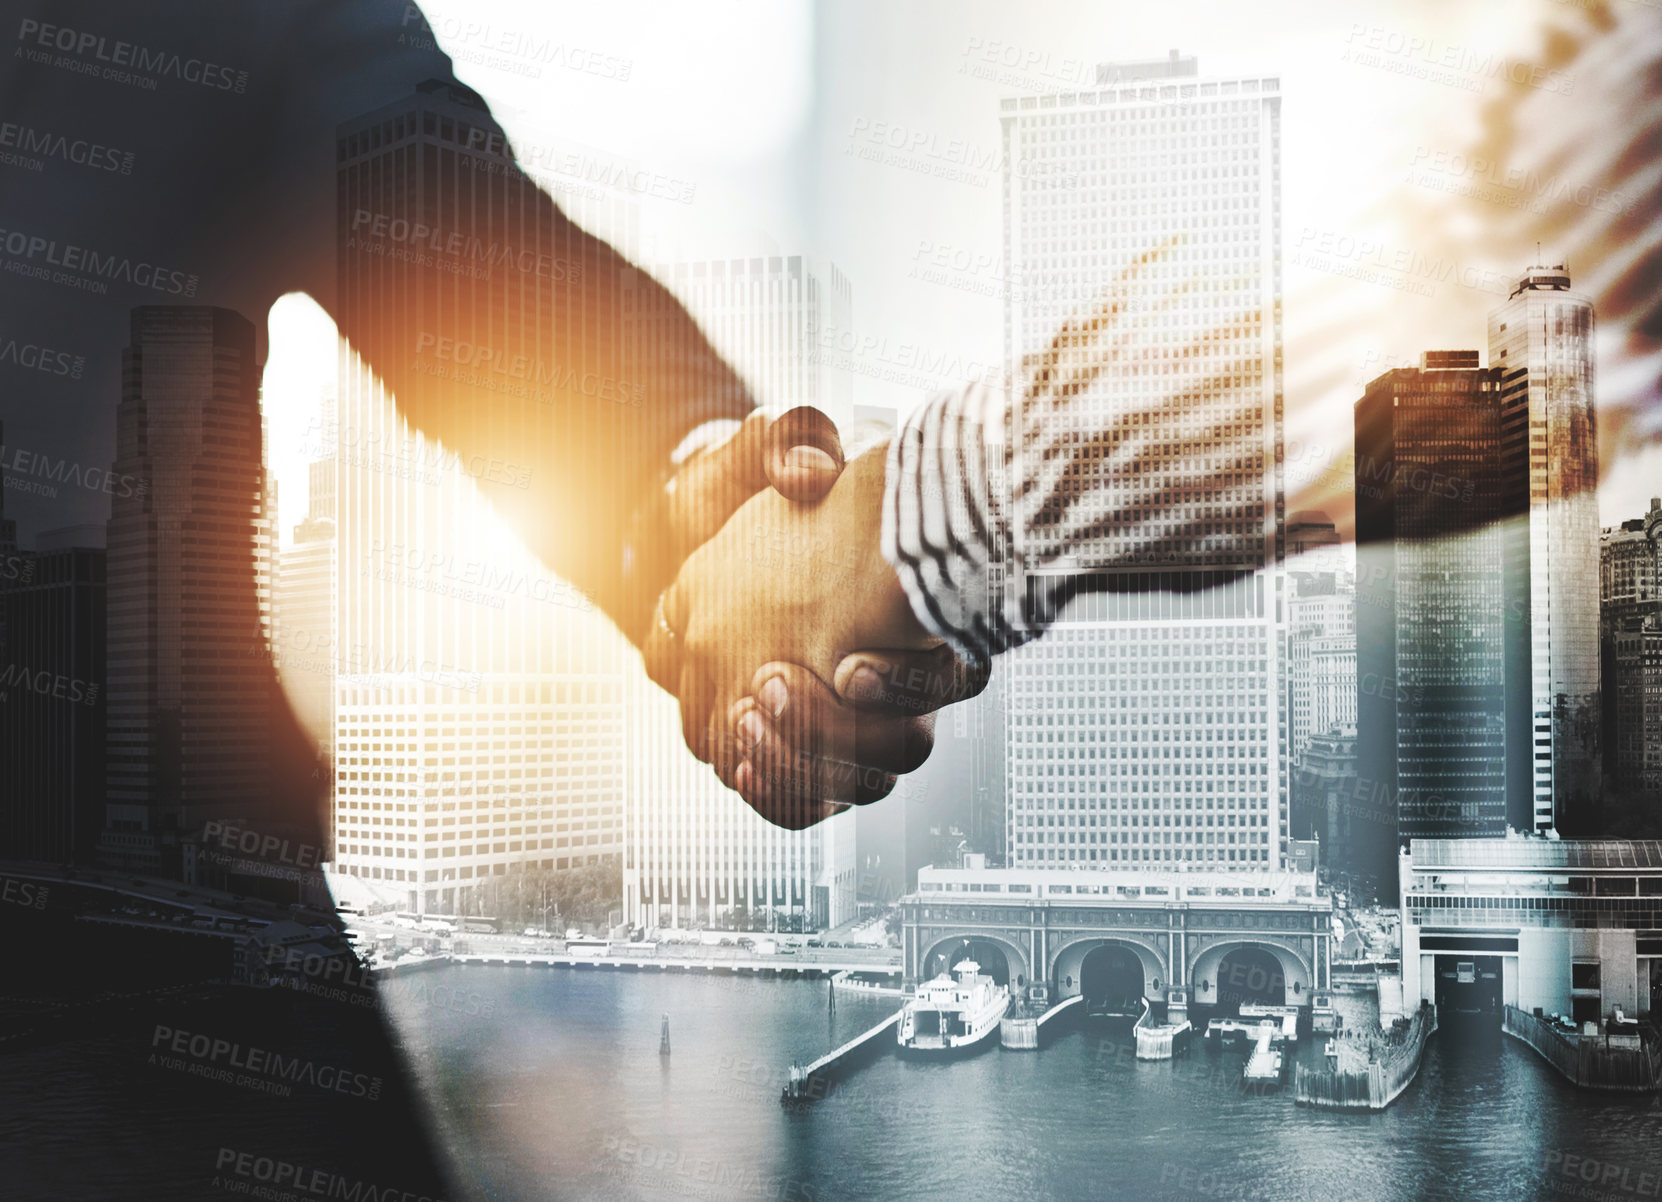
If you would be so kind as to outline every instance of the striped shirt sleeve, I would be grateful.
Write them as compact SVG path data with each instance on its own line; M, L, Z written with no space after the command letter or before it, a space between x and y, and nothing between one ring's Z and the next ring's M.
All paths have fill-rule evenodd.
M888 452L881 536L882 553L896 572L915 616L928 630L947 641L963 660L982 665L999 653L1036 637L1043 629L1017 600L1006 600L1000 568L1011 537L1008 480L1013 413L1007 391L993 384L978 383L938 396L914 412L893 436Z

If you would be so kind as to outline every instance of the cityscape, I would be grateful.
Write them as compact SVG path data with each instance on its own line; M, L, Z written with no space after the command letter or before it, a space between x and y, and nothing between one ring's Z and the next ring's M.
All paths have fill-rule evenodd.
M240 1108L154 1196L348 1196L376 1176L410 1196L874 1197L963 1190L965 1167L922 1169L937 1139L1006 1193L1027 1173L1039 1196L1310 1197L1315 1180L1233 1176L1183 1150L1191 1137L1240 1162L1277 1148L1307 1176L1340 1154L1364 1197L1446 1196L1390 1177L1405 1141L1426 1147L1415 1170L1463 1181L1448 1129L1508 1127L1482 1150L1520 1175L1464 1187L1467 1197L1654 1195L1654 1107L1662 1080L1662 505L1600 525L1600 318L1581 263L1525 243L1498 293L1474 288L1438 344L1396 346L1350 388L1351 424L1313 468L1288 427L1282 109L1315 102L1270 74L1216 74L1180 51L1068 68L1065 79L1013 78L985 107L1001 200L1002 361L1089 373L1043 437L1087 448L1063 488L1104 495L1108 513L1050 567L1043 535L1005 537L986 573L990 596L1029 597L1065 574L1068 599L1042 638L1001 659L983 693L940 713L931 770L800 831L772 824L682 748L682 722L604 610L508 527L550 470L531 447L574 428L562 405L636 408L709 337L771 409L813 406L836 421L851 461L905 419L862 383L861 280L819 251L686 257L632 240L640 201L524 172L479 92L430 77L327 130L333 378L284 406L305 408L303 439L276 435L262 313L171 297L122 306L123 341L86 352L119 359L119 394L102 398L115 455L96 464L42 449L17 409L0 429L0 893L17 956L67 964L0 996L0 1055L95 1078L103 1055L181 1108L187 1083ZM447 436L417 418L449 396L501 399L529 432L522 463L453 451L500 419L484 405L459 406ZM1004 1129L976 1152L942 1132L1008 1122L1007 1105L1059 1125L1040 1169ZM589 257L541 194L636 261L615 289L583 292ZM1114 355L1052 339L1109 292L1127 318ZM1018 440L975 487L1010 497L1048 468L1049 444ZM5 514L70 489L103 495L107 520L54 526ZM541 297L576 298L558 340L528 329ZM1124 1122L1134 1165L1080 1132ZM1348 1114L1389 1111L1401 1127L1390 1139ZM891 1137L897 1162L861 1159Z

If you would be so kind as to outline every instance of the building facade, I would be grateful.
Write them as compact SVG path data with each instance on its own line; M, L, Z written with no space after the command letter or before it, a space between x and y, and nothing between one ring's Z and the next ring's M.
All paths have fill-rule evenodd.
M1173 1022L1192 1007L1231 1008L1245 1002L1303 1007L1322 1003L1331 979L1333 900L1319 887L1314 870L1245 873L1227 868L1154 869L1131 876L1114 868L1076 864L1027 868L929 868L921 870L916 891L902 899L904 980L910 985L933 978L967 955L1014 990L1039 988L1051 1002L1083 994L1089 1003L1144 998L1166 1002Z
M5 762L8 800L0 809L0 843L12 858L65 862L90 860L104 824L106 661L106 551L100 546L80 545L85 539L58 539L49 531L40 536L35 552L17 555L11 571L0 570L0 626L7 634L0 646L0 762Z
M1601 677L1603 693L1604 800L1637 803L1646 810L1662 804L1662 592L1658 570L1662 554L1662 501L1653 497L1648 515L1604 531L1601 537Z
M857 902L856 812L848 810L801 831L786 830L765 820L719 781L712 770L680 749L680 720L670 700L646 686L630 703L631 720L646 733L641 754L630 757L623 875L624 921L642 928L705 928L777 931L825 929L854 918ZM849 327L851 298L850 282L836 266L793 255L667 264L654 273L698 319L713 343L739 367L759 398L771 406L815 405L843 424L853 416L848 374L817 351L819 330ZM672 315L659 309L669 298L643 291L630 304L631 353L642 356L674 356ZM781 561L779 571L811 571L811 563Z
M626 732L622 642L575 588L553 577L507 530L482 493L488 486L512 502L530 463L467 463L405 424L383 384L345 347L338 386L333 854L337 868L398 895L409 910L461 911L480 880L530 868L555 870L613 859L621 851ZM558 438L571 406L629 403L629 378L617 365L625 317L621 295L579 287L580 230L557 226L535 183L516 172L503 136L476 95L462 87L428 80L404 98L344 123L337 129L338 301L342 324L388 359L417 361L399 403L487 422L502 414L533 440Z
M274 651L279 673L295 713L316 743L320 756L332 761L333 753L338 597L338 552L333 487L336 464L332 457L308 464L309 502L306 517L295 527L293 544L279 551L275 602Z
M178 871L182 866L181 840L211 821L237 821L260 814L269 784L269 734L278 699L248 667L270 657L271 496L264 458L254 326L237 312L204 306L142 306L131 313L131 342L124 352L113 479L135 483L113 491L107 533L107 810L99 854L105 861L138 869Z
M1662 1001L1662 845L1654 841L1586 841L1517 836L1497 839L1415 839L1400 857L1403 995L1406 1006L1421 998L1443 1006L1497 1015L1503 1004L1565 1016L1577 1023L1603 1020L1618 1006L1628 1015L1651 1013Z
M1502 374L1501 400L1509 511L1525 516L1508 524L1508 604L1524 633L1507 665L1512 676L1513 754L1509 764L1520 790L1527 785L1530 830L1545 831L1566 820L1574 824L1597 806L1601 792L1600 711L1598 461L1592 303L1574 291L1564 266L1528 267L1507 302L1488 314L1489 363Z
M1359 779L1397 808L1400 837L1500 835L1528 814L1508 811L1506 673L1509 629L1503 596L1506 530L1499 370L1479 368L1476 351L1426 352L1419 368L1394 368L1371 381L1355 408L1355 481L1357 512L1357 751Z
M1005 673L1008 863L1021 868L1068 864L1147 871L1180 863L1274 873L1283 863L1287 824L1283 539L1279 81L1272 78L1201 79L1194 58L1101 65L1093 88L1002 101L1006 263L1016 281L1006 305L1006 360L1014 364L1049 347L1063 323L1115 295L1146 349L1133 357L1060 347L1060 368L1101 368L1045 432L1112 445L1150 439L1179 448L1166 466L1195 477L1178 491L1151 499L1135 495L1146 482L1115 478L1109 453L1077 487L1111 489L1128 521L1109 523L1058 570L1076 579L1082 592L1044 639L1011 655ZM995 574L995 587L1027 588L1019 563L1045 548L1016 546ZM1017 446L1013 470L1025 479L1032 447ZM1158 259L1130 274L1134 260L1158 249ZM1146 540L1131 531L1143 521L1160 524Z

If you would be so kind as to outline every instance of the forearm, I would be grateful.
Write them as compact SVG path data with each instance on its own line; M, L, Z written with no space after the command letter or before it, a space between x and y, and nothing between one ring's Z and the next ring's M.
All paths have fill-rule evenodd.
M525 242L543 249L525 272L514 262L494 264L485 278L449 273L376 254L343 279L343 331L390 390L410 427L439 442L544 563L581 589L634 637L638 632L641 594L664 587L673 572L648 552L661 524L653 512L672 467L671 453L690 431L714 418L741 418L753 408L747 390L675 298L611 247L574 226L539 188L515 170L507 184L524 206ZM462 233L492 246L494 222L482 213L474 220L456 216Z
M1174 457L1173 409L1164 405L1093 429L1077 429L1066 392L1058 392L1051 377L1035 375L1021 392L980 384L934 398L911 415L894 437L887 464L882 544L919 622L976 665L1041 635L1074 596L1085 591L1149 588L1149 573L1174 562L1206 562L1207 572L1172 575L1164 588L1207 587L1251 569L1262 552L1261 513L1226 487L1229 472L1262 468L1251 436L1210 429L1201 438L1216 466L1198 452Z

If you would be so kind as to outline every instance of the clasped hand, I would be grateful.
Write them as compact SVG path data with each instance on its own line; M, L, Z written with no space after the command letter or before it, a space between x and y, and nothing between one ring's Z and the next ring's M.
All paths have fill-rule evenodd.
M766 472L776 487L758 490L685 559L642 643L648 674L679 699L686 745L755 809L777 825L799 830L850 805L878 800L893 790L898 776L921 766L933 747L933 710L981 691L987 673L969 668L918 623L878 545L885 465L883 447L865 452L839 473L828 471L778 487L786 463L799 458L776 448ZM798 442L822 448L839 464L842 451L827 420L806 436L796 410Z

